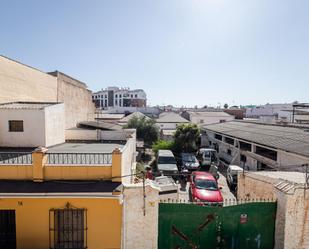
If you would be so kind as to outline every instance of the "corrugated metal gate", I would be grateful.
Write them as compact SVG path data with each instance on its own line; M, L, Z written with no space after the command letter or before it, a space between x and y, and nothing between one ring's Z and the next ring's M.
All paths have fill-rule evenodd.
M158 248L161 249L273 249L274 245L275 218L276 216L276 202L257 202L255 203L240 204L235 206L219 207L199 206L195 204L183 204L159 203L159 233Z

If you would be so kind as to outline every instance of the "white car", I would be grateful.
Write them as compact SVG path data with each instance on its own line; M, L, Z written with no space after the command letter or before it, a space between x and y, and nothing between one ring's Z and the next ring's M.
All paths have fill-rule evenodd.
M237 176L239 172L243 172L243 168L239 167L241 166L233 165L229 165L228 170L227 168L227 173L226 178L227 182L230 187L235 189L235 188L237 185Z

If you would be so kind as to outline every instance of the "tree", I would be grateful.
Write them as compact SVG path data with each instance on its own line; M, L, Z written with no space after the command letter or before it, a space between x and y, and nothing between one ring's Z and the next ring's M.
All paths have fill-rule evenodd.
M225 110L226 109L228 108L228 104L226 102L224 105Z
M157 141L159 137L159 130L157 126L156 125L154 120L146 117L145 116L141 117L137 117L135 116L130 119L125 127L126 128L135 128L137 131L137 139L139 139L143 140L146 147L150 147L153 143Z
M198 147L197 146L200 134L200 132L199 127L195 124L183 124L178 126L174 135L174 148L176 152L192 152L196 151Z

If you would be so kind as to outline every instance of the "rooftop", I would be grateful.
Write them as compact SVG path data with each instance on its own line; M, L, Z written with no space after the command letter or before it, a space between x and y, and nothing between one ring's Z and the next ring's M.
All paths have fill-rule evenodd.
M268 177L277 180L283 180L299 184L305 184L305 173L299 172L295 172L277 171L259 171L255 172L246 172L246 174L253 174L265 177Z
M124 122L128 122L131 118L135 117L140 118L145 117L145 119L151 119L142 113L137 111L137 112L132 113L124 117L120 120L119 121L120 123Z
M9 102L11 103L6 103L0 104L0 109L35 109L40 110L52 105L60 104L61 103L53 102Z
M189 114L193 116L208 117L230 117L233 116L229 114L222 111L202 111L200 112L188 111Z
M48 148L48 153L112 153L114 149L118 148L120 149L124 147L124 145L123 144L113 143L103 143L97 142L99 143L92 142L88 142L90 143L65 143L53 146Z
M118 124L106 122L98 121L83 121L85 122L81 122L78 124L79 126L94 129L111 130L122 130L122 126L118 125Z
M309 157L309 129L303 129L295 127L291 127L287 126L270 124L239 121L232 121L223 123L207 125L203 126L204 129L247 141L266 146L305 156Z
M173 112L164 112L160 114L158 119L156 119L156 122L159 123L188 123L189 121L182 117L178 114Z

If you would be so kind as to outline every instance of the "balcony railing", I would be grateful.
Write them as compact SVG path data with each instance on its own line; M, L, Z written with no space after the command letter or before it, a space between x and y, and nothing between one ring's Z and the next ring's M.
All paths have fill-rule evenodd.
M30 152L0 152L0 165L14 165L18 164L23 165L31 165L32 163L32 153Z
M110 153L47 153L47 164L56 165L63 165L67 164L76 165L111 165L112 163L112 154Z

